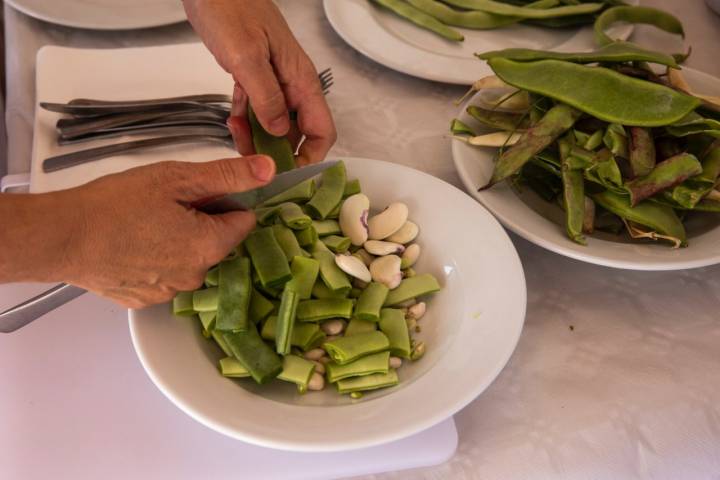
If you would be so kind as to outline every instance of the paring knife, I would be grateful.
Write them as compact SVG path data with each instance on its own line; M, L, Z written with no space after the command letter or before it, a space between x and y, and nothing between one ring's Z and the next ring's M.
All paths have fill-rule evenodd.
M249 191L229 194L195 206L200 210L207 213L214 214L240 210L250 210L276 195L283 192L296 185L315 176L339 162L337 161L328 161L321 163L303 167L279 174L268 185ZM19 329L35 320L86 292L83 288L62 283L20 304L0 313L0 332L9 333Z

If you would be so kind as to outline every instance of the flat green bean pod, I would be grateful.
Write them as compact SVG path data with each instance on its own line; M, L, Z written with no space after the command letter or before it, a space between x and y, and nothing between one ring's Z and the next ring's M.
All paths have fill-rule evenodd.
M621 195L608 191L592 195L593 200L607 210L622 218L648 227L661 234L671 238L676 239L682 244L686 244L686 232L682 223L672 208L662 205L650 202L643 202L634 207L630 203L630 198L626 195Z
M691 154L681 154L660 162L648 175L636 179L628 183L626 187L630 194L631 198L631 205L636 206L642 201L653 196L659 192L666 190L680 184L692 176L699 175L703 172L703 168L701 164L695 156Z
M631 42L619 41L614 41L594 51L588 52L560 52L518 48L514 48L492 51L476 54L477 57L483 60L488 60L494 58L503 58L516 61L525 62L553 59L578 63L617 62L648 62L678 68L677 62L673 56L646 49Z
M603 46L612 43L614 40L606 34L606 30L614 23L621 21L634 24L645 24L652 25L667 32L679 35L683 38L685 36L682 24L676 17L664 11L648 7L632 6L618 6L605 10L597 19L594 26L595 41L598 45Z
M463 11L454 9L441 2L434 0L407 0L408 3L435 18L446 25L472 29L495 29L514 24L522 19L517 17L498 15L493 14L482 11ZM553 4L554 0L544 1L541 4Z
M307 209L314 214L317 219L326 219L334 209L339 208L345 188L346 180L346 171L344 163L340 162L324 171L321 176L322 182L311 199L306 205Z
M336 385L339 393L349 393L372 390L389 387L397 385L399 381L397 373L394 369L389 369L388 373L385 374L379 373L357 377L353 377L345 379L339 380Z
M700 106L700 100L658 84L630 77L603 67L592 67L556 60L544 60L533 62L518 62L501 58L495 58L488 61L492 69L503 81L518 88L549 97L572 106L601 120L628 126L644 126L648 127L667 126L680 120Z
M523 130L529 126L529 120L526 115L499 111L495 110L488 110L474 106L468 106L467 113L480 123L488 127L509 131Z
M252 132L253 142L256 153L270 156L275 161L277 173L281 173L295 168L295 162L293 149L288 139L284 137L276 137L267 132L262 126L258 120L252 108L248 105L248 118Z
M491 0L443 0L444 2L457 7L472 10L477 10L503 16L511 16L518 17L522 19L545 19L596 13L606 6L602 3L585 3L574 5L568 5L546 8L533 8L526 6L518 6Z
M459 32L444 24L429 14L402 0L371 0L375 3L393 12L397 15L417 25L422 28L429 30L449 40L460 42L464 41L464 36Z

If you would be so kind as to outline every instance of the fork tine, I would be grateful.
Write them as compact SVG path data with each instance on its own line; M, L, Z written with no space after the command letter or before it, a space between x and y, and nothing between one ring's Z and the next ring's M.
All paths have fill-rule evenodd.
M331 68L324 69L319 75L319 79L321 84L321 89L324 95L327 95L331 86L334 84L334 81Z

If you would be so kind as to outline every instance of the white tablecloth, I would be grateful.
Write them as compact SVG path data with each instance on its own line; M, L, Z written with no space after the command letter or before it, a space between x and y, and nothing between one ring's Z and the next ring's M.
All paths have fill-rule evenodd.
M461 438L457 455L445 465L419 471L389 473L372 477L379 479L609 479L632 478L673 479L720 479L720 267L669 273L636 273L597 267L567 259L513 237L526 270L529 296L526 326L514 356L494 385L455 417ZM451 102L463 89L411 78L381 67L348 47L330 28L318 0L284 0L279 2L297 36L320 68L332 66L337 81L329 98L341 137L332 154L375 157L413 166L460 186L450 158L448 141L442 135L456 110ZM34 98L34 59L37 49L46 43L93 48L191 42L195 37L188 24L135 32L103 33L62 28L35 21L6 8L8 172L21 173L29 169ZM667 9L684 19L693 53L688 65L720 77L720 20L699 0L654 0L641 3ZM640 27L634 38L642 43L660 48L678 46L669 36Z

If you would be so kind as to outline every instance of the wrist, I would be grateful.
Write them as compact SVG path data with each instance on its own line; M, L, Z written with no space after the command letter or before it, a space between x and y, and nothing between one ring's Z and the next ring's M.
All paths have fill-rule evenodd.
M55 282L68 281L72 275L71 267L78 250L78 234L81 230L78 220L81 216L74 212L68 197L68 192L52 192L54 193L25 195L13 194L0 195L0 216L3 226L0 236L0 282Z

